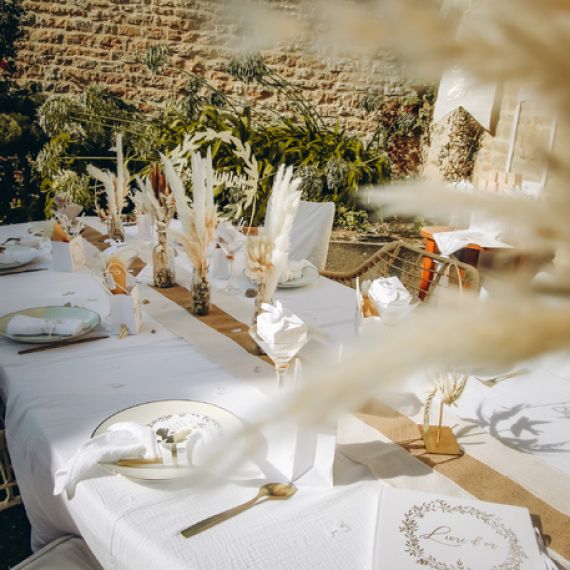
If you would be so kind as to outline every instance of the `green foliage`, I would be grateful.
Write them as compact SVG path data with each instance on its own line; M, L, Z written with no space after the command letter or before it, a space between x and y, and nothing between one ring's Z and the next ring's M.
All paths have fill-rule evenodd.
M356 210L349 208L343 204L339 204L336 209L335 225L339 228L351 231L356 231L365 232L371 230L372 226L369 221L368 214L365 210Z
M24 12L22 7L21 0L0 0L0 94L4 94L8 92L12 83L12 75L15 69L16 42L24 36L22 23Z
M422 162L422 152L429 138L429 127L431 122L435 97L435 90L432 86L420 88L408 86L402 86L395 91L387 93L376 91L366 93L361 101L361 107L377 121L377 127L369 144L386 153L390 160L392 177L396 179L417 175L420 166Z

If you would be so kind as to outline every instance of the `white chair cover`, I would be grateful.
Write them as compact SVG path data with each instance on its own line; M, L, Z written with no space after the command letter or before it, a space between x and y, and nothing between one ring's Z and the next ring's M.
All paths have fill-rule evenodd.
M104 570L98 562L85 543L81 538L70 536L66 536L50 543L11 569L13 570Z
M322 203L301 201L292 228L290 243L289 258L294 261L309 260L318 270L323 270L326 263L335 210L335 205L331 202Z

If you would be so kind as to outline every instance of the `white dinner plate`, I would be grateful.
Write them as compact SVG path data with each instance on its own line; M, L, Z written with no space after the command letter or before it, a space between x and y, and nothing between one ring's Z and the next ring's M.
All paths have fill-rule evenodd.
M134 422L145 425L150 425L159 419L170 415L191 414L198 414L207 418L218 426L221 435L231 434L243 428L243 423L237 416L225 409L213 404L191 400L163 400L141 404L119 411L102 422L95 430L91 436L94 437L103 433L113 424L121 422ZM191 465L185 464L181 465L161 464L128 467L111 463L100 464L107 470L115 474L120 474L129 478L145 480L167 480L178 479L190 476L197 469Z
M315 267L311 266L307 266L303 268L301 276L295 279L291 279L287 281L278 283L278 288L297 288L307 286L312 284L318 280L319 276L319 271Z
M35 260L40 254L39 250L28 246L7 244L0 247L0 270L4 270L16 268L24 266ZM3 261L4 256L2 250L2 249L7 253L11 253L17 256L17 260L9 261Z
M0 317L0 335L17 342L38 344L58 342L69 340L82 336L89 332L99 324L101 315L87 308L68 306L48 306L46 307L38 307L20 310ZM41 335L13 335L7 333L7 327L10 320L17 315L22 315L39 318L52 320L63 319L80 319L83 323L83 327L81 331L75 335L64 336L43 334Z

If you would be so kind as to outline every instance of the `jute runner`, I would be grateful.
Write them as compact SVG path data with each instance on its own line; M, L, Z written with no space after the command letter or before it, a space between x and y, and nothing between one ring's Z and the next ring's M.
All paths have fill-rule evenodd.
M202 316L192 315L197 319L235 342L249 353L257 355L270 364L270 359L264 355L260 355L257 346L248 333L248 326L227 313L214 304L212 304L208 315ZM190 291L184 287L177 285L171 288L153 288L158 292L189 312L192 304L192 296ZM110 245L104 241L109 237L87 225L81 233L84 239L101 251L105 250ZM138 274L145 266L144 261L137 257L131 261L129 271L134 275Z
M570 518L537 497L523 487L497 471L466 453L458 458L451 459L447 456L427 454L421 445L419 428L411 419L376 401L370 401L356 416L363 421L405 449L423 463L451 480L480 500L516 505L527 508L532 515L539 517L543 533L551 539L550 547L565 558L570 560ZM209 314L198 319L221 334L232 340L249 352L255 354L255 344L249 336L247 326L213 304ZM191 292L184 287L176 286L169 289L155 288L161 294L188 311L191 305ZM87 226L82 233L85 239L100 250L104 250L108 245L103 241L108 237ZM137 258L131 266L134 274L144 266L143 261Z

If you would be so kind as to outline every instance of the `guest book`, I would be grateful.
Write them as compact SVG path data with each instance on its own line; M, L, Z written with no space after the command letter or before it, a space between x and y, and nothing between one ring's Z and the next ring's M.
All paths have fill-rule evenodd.
M467 499L452 498L412 491L383 487L380 496L373 565L374 570L416 570L420 568L443 570L535 570L544 567L538 547L528 511L522 508Z

